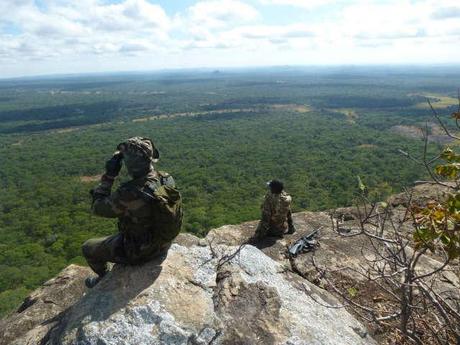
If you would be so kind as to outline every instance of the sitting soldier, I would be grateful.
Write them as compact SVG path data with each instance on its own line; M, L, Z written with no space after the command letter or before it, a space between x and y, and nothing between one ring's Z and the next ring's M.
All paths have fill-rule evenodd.
M99 216L111 218L118 218L118 233L107 237L92 239L85 242L82 247L83 254L91 268L99 276L86 278L85 284L90 288L94 287L107 272L107 263L138 264L145 262L166 253L170 246L172 241L180 231L182 220L181 195L175 188L174 180L169 174L155 171L153 164L159 157L159 153L150 139L138 137L133 137L118 145L117 150L113 156L106 164L106 172L102 177L99 186L91 191L92 199L92 212ZM124 160L128 173L133 178L119 187L115 192L111 193L112 185L122 166Z
M267 183L269 190L265 196L261 209L262 209L262 216L255 233L255 240L259 240L267 236L282 237L287 230L287 234L293 234L296 230L293 223L290 207L292 199L284 190L283 182L277 180L273 180Z

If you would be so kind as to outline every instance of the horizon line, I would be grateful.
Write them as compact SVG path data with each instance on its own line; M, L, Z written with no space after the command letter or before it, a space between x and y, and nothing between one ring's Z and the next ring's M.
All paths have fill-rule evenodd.
M344 68L399 68L403 67L408 68L438 68L449 67L460 68L460 63L449 62L443 63L429 63L391 63L387 64L377 63L362 64L358 63L338 64L308 64L302 65L296 64L268 65L216 66L188 67L178 67L138 70L121 70L93 71L74 73L49 73L26 75L22 75L14 77L0 77L1 82L9 81L35 79L33 80L45 79L76 78L80 77L97 76L124 75L156 74L176 72L210 71L217 72L245 70L278 69L284 69L289 68L294 69L317 68L323 69Z

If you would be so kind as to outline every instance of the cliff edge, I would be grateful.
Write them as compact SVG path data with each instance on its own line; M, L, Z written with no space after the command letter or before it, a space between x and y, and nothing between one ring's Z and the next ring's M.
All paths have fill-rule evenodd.
M92 290L84 289L83 279L89 272L88 268L71 265L31 295L17 311L1 322L2 335L0 344L24 345L41 344L98 344L263 344L374 344L364 327L345 310L325 307L314 301L319 299L325 304L336 305L337 301L330 294L297 275L253 246L211 245L190 235L181 235L165 257L137 267L115 265L112 271Z
M249 245L241 246L254 232L257 222L249 222L238 225L228 225L210 231L206 238L200 239L189 234L180 234L166 256L140 266L115 265L110 273L92 290L84 288L84 278L90 274L89 268L72 265L31 294L18 309L0 322L0 345L56 345L179 344L195 345L214 344L268 344L303 345L376 344L365 327L343 308L336 308L339 304L333 295L321 288L311 264L311 253L300 255L294 259L286 257L286 247L296 239L323 225L319 247L314 254L318 264L332 268L345 265L352 267L359 264L361 247L356 245L356 238L343 238L331 230L331 218L339 214L348 226L353 227L353 209L345 208L332 212L303 212L295 214L294 218L298 231L280 240L268 239L256 247ZM390 201L395 213L404 210L403 197L395 196ZM429 197L427 187L417 187L421 197ZM438 264L434 258L425 257L426 267ZM459 289L458 277L448 277L455 289ZM350 274L350 279L360 279Z

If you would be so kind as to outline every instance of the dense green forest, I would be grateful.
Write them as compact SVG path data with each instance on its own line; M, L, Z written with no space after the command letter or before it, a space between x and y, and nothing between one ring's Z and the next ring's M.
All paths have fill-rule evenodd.
M267 69L238 71L210 71L33 79L0 80L0 316L13 309L29 292L70 263L85 264L80 251L81 244L90 237L112 234L116 230L114 221L92 216L89 212L89 189L97 183L97 177L118 143L131 136L146 136L153 139L162 154L157 168L170 172L176 179L184 197L185 221L183 230L202 236L211 228L258 218L266 180L281 178L294 199L294 210L319 210L352 204L358 174L378 199L382 198L425 176L421 169L397 153L399 148L419 155L422 144L419 138L393 131L394 127L411 128L432 120L425 103L427 97L445 114L455 108L460 69L441 69L381 68ZM433 141L429 150L437 151L441 145ZM128 179L124 170L119 180Z

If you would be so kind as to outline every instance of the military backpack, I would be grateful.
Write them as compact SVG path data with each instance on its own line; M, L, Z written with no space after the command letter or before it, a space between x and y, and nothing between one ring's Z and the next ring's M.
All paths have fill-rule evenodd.
M141 191L144 198L149 201L154 209L154 217L155 225L153 229L154 235L157 238L161 239L162 242L170 242L180 233L183 216L181 194L175 186L174 179L168 173L159 171L159 181L148 181Z

